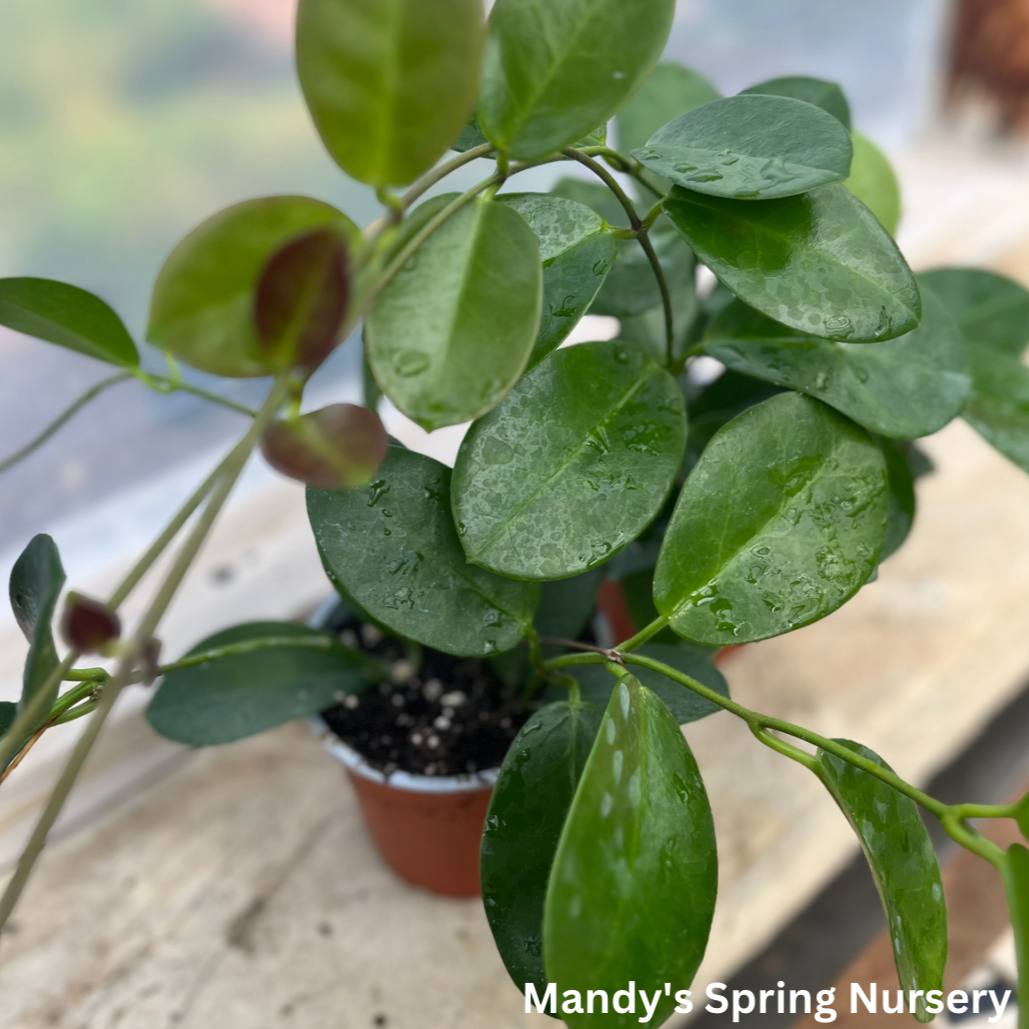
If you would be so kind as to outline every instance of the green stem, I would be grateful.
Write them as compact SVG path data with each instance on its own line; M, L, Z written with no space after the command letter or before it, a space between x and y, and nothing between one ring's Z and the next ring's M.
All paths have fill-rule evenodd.
M107 389L133 378L133 372L123 372L102 380L84 393L30 442L0 462L0 475L30 455L42 446L84 407Z
M608 170L585 153L570 146L561 152L566 156L584 165L600 178L614 194L625 211L653 270L662 299L666 340L666 364L671 365L674 355L674 325L671 298L662 267L648 235L648 228L640 219L631 200Z
M80 655L77 651L70 651L39 689L35 690L4 735L0 739L0 768L5 768L10 760L20 749L28 737L35 732L47 716L46 701L59 687Z
M178 379L140 371L135 374L145 385L159 393L168 394L181 391L195 395L232 411L252 418L256 416L257 412L251 408Z
M121 691L131 679L134 662L152 637L167 608L206 539L252 451L289 391L288 379L281 377L276 383L243 439L232 451L224 463L224 471L201 514L145 613L114 676L104 689L95 713L77 742L56 784L21 856L15 871L0 900L0 931L5 925L17 902L45 845L49 833L60 813Z
M660 616L641 630L635 635L615 648L619 653L627 653L636 649L668 626L668 617Z

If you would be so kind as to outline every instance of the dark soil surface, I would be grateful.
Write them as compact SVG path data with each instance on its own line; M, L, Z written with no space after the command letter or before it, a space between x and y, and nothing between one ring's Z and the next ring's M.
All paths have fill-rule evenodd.
M462 775L499 767L511 743L528 716L519 699L510 692L485 660L455 657L429 648L422 648L418 668L399 641L383 634L377 627L363 624L344 610L329 628L338 632L344 645L360 648L392 664L392 677L362 694L348 695L344 702L322 713L329 728L377 769L387 774L399 771L431 776Z

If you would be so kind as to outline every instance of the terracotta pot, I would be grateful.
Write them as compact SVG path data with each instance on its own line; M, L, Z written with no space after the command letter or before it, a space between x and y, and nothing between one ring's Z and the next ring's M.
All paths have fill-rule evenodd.
M499 771L495 769L471 775L448 777L424 776L397 771L388 777L370 766L360 754L337 738L319 718L312 722L328 750L342 762L359 801L368 830L386 863L405 881L444 896L471 897L480 895L479 866L480 843L492 789Z

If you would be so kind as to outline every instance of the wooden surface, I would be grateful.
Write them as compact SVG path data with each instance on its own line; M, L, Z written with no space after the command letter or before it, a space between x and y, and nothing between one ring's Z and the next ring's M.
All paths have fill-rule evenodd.
M542 1021L521 1014L521 999L497 959L479 903L441 900L400 884L377 862L340 769L301 725L216 750L188 752L154 738L138 716L146 694L136 690L96 756L0 948L0 1029L157 1029L161 1027L342 1029L386 1025L400 1029L504 1029ZM724 667L735 695L746 704L831 735L849 735L877 750L905 776L923 784L1024 684L1029 666L1029 479L996 454L961 422L926 443L939 471L919 485L920 514L911 541L849 606L813 627L742 650ZM709 954L696 983L724 979L769 939L854 853L855 843L840 813L808 772L758 745L730 716L718 715L687 730L707 783L718 828L722 886ZM314 603L324 588L296 489L270 482L230 513L167 628L169 653L217 627L251 617L281 617ZM960 257L1029 273L1029 211L1020 164L983 173L931 153L908 167L911 193L908 249L918 267ZM44 756L16 772L0 795L0 862L8 869L54 770ZM4 665L4 640L0 639L0 679L17 673ZM91 585L102 588L118 571L110 568ZM959 250L953 225L964 226ZM952 218L948 237L937 227Z

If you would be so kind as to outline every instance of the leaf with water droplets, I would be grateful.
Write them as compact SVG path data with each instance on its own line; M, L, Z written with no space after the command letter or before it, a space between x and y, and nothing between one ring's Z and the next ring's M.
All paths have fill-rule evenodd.
M717 891L717 855L713 823L706 793L692 754L677 725L660 699L628 674L614 690L566 820L550 876L545 906L543 950L547 978L562 990L624 990L630 981L660 994L652 1024L663 1024L675 1006L675 997L663 995L662 985L669 980L679 988L689 988L706 948ZM574 1029L603 1025L638 1025L638 1015L565 1015L563 1020Z
M543 276L539 248L533 231L512 206L480 198L465 206L438 228L403 266L375 302L366 323L365 336L371 370L386 396L405 414L429 430L477 418L497 405L522 373L535 344L540 321Z
M504 575L529 579L558 579L601 564L637 536L659 511L682 460L686 431L684 403L675 379L635 347L619 342L598 342L557 350L523 378L496 411L475 423L463 441L455 464L453 494L454 514L468 560Z
M901 200L899 182L887 158L869 139L855 132L851 134L854 151L850 175L843 184L869 208L891 235L896 234L901 212Z
M905 991L942 990L947 950L946 907L937 859L927 831L914 801L842 758L819 749L817 755L820 777L856 832L872 872L885 912L901 988ZM868 748L844 739L836 739L839 744L883 768L893 771L880 757ZM924 996L917 999L916 1019L928 1023L933 1016L925 1009Z
M266 647L181 668L166 675L147 709L147 719L155 730L171 740L195 746L218 745L258 733L294 719L313 715L339 702L341 695L365 691L377 680L366 674L367 656L347 649L330 635L291 622L259 622L235 626L205 639L190 650L188 656L214 651L236 644L294 638L301 642L326 646Z
M807 335L775 322L738 301L731 303L711 322L704 337L704 351L737 372L814 395L872 431L888 437L910 439L934 433L960 414L970 390L961 333L950 312L930 289L922 289L923 317L918 327L904 336L876 345L837 343Z
M746 410L716 433L686 480L664 539L654 578L654 604L678 634L696 642L717 645L750 642L778 635L820 619L845 603L868 579L876 567L884 541L888 504L887 477L883 454L864 430L817 400L794 393L783 393Z
M536 584L512 581L467 563L450 512L450 469L434 460L392 444L375 480L365 488L342 491L307 490L308 514L325 569L345 597L350 597L372 617L397 633L448 653L471 656L488 655L515 647L532 619L539 593Z
M688 240L698 258L744 302L781 323L819 337L847 342L879 342L911 332L918 324L922 311L917 282L893 240L874 215L840 183L831 183L797 196L761 201L735 200L710 196L676 187L664 203L666 212Z
M504 194L497 199L516 210L526 221L536 235L543 264L543 291L542 316L538 335L527 367L531 368L559 346L575 327L590 306L614 265L619 243L605 228L602 218L590 208L573 200L549 194Z
M715 100L682 115L656 131L645 145L632 151L633 156L651 171L687 189L714 196L742 199L766 199L792 196L824 184L847 178L853 152L849 134L836 118L817 107L793 98L757 95L742 95Z
M656 64L667 40L674 14L675 0L635 0L630 5L621 0L497 0L491 12L478 115L483 133L502 150L521 160L533 160L567 147L608 121L638 90Z
M834 116L849 130L851 126L851 114L849 104L840 86L834 82L805 76L788 76L765 81L741 91L741 95L758 94L795 98L816 106Z
M535 983L541 992L546 986L543 953L543 920L548 881L558 843L572 799L604 715L604 707L588 703L559 702L547 705L530 717L507 752L493 792L482 840L480 871L485 910L498 950L515 984L522 990L528 982Z

